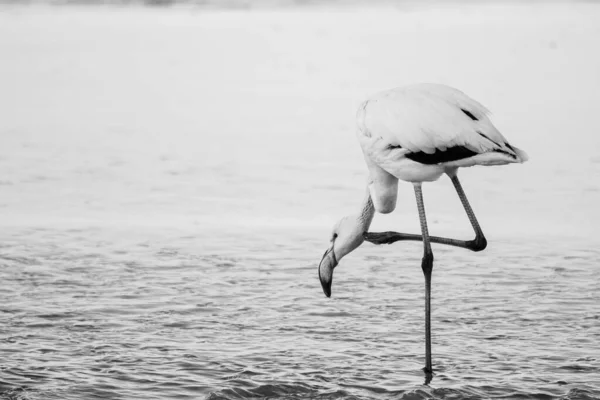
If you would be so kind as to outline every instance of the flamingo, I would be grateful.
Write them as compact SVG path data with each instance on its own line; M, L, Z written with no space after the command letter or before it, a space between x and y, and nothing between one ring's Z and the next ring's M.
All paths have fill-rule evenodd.
M434 259L431 242L465 248L476 252L486 249L487 241L464 192L457 175L458 168L478 165L491 166L525 162L529 158L525 152L509 144L507 140L494 126L488 117L489 110L457 89L439 84L417 84L380 92L363 102L357 112L357 135L369 172L366 194L358 212L344 217L334 225L330 238L330 245L319 262L318 273L325 296L330 297L334 269L343 258L362 244L365 240L375 244L391 243L402 240L423 241L424 251L421 265L425 280L425 365L423 369L430 379L433 372L431 354L431 281ZM422 192L422 182L437 181L444 173L450 178L464 208L475 233L475 239L467 241L429 235ZM399 179L413 184L421 226L421 235L392 232L372 233L368 231L376 211L383 214L391 213L396 206Z

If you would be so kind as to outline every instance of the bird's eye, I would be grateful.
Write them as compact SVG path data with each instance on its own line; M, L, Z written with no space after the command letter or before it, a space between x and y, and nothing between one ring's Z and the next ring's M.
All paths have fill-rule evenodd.
M333 233L331 240L331 241L335 240L338 236L338 235L337 233Z

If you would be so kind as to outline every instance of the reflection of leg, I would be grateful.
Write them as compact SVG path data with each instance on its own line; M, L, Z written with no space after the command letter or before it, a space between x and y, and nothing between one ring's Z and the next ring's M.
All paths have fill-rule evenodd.
M433 236L429 236L430 243L436 243L464 248L474 251L481 251L485 249L487 245L487 241L472 210L460 183L456 175L454 174L450 176L459 197L467 214L475 232L475 239L469 241ZM363 236L365 240L374 244L390 244L399 241L423 241L422 235L393 232L389 232L365 232Z
M424 370L427 373L432 373L431 337L431 310L430 306L431 294L431 281L434 257L432 251L429 236L424 205L423 201L421 183L415 183L414 186L415 193L419 214L424 247L424 254L422 260L422 268L425 278L425 330L426 352L426 360Z

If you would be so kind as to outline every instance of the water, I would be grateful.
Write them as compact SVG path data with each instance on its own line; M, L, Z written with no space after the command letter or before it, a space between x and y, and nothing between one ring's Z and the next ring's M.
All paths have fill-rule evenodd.
M600 398L600 274L600 241L595 233L600 217L599 99L600 39L597 5L551 5L466 7L461 13L451 9L297 10L237 12L95 8L4 8L0 13L0 145L0 397L10 399L318 398L329 399ZM334 277L333 298L323 297L315 267L327 244L329 229L338 218L355 210L364 195L365 169L353 132L354 109L367 95L383 88L418 81L438 81L459 87L495 111L494 121L510 140L530 153L531 162L520 166L463 170L461 179L490 243L482 254L434 245L433 310L434 379L424 386L423 278L420 269L421 246L416 242L377 247L367 243L343 260ZM472 232L448 179L423 187L432 233L467 238ZM372 230L419 231L411 185L402 185L395 214L376 217Z

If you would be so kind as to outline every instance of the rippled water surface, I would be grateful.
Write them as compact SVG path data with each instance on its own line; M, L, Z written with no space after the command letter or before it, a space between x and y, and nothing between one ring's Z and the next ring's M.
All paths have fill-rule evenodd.
M596 232L600 217L600 123L600 55L599 7L587 4L467 7L461 11L443 8L252 11L203 11L184 9L6 8L0 9L0 285L0 397L8 399L238 399L242 398L397 399L600 399L600 241ZM360 206L366 175L359 148L353 136L354 110L364 97L380 89L418 81L437 81L459 87L494 110L494 120L512 143L527 150L532 159L526 165L462 170L462 181L490 243L481 254L436 245L433 284L433 381L424 385L423 277L420 270L421 246L416 242L377 247L366 243L342 261L335 274L332 299L323 296L315 269L334 221ZM431 233L467 238L472 232L448 179L423 186ZM376 217L372 230L419 231L411 186L402 185L395 214Z

